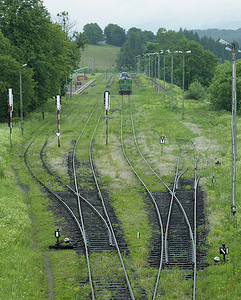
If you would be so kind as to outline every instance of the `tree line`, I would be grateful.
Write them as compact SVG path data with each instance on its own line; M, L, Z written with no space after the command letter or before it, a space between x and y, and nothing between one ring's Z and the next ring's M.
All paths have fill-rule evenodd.
M141 71L145 71L147 75L147 64L152 77L159 75L160 79L164 79L171 82L171 75L173 75L173 83L182 87L183 71L183 55L185 55L185 91L190 87L201 88L201 95L208 94L212 109L225 110L231 111L232 95L232 57L231 52L226 50L225 46L216 41L211 38L204 37L200 38L197 34L191 31L181 29L177 32L163 28L159 28L156 36L149 35L147 39L142 29L133 28L129 29L127 38L125 42L122 46L118 57L117 64L119 70L137 70L138 62L142 68ZM241 85L238 84L241 82L241 63L239 59L237 62L237 85L236 89L237 93L237 108L239 114L241 111ZM171 74L171 65L173 61L173 74ZM235 43L237 48L239 43ZM159 69L158 66L158 59L159 61ZM186 52L192 52L187 54Z
M87 38L91 44L97 45L98 44L105 43L111 45L122 47L125 42L126 42L128 38L133 32L137 32L141 31L145 42L149 41L153 41L155 40L155 36L153 32L149 31L143 31L140 29L134 28L136 27L131 28L126 32L124 28L120 27L119 25L110 23L102 30L100 26L96 23L87 23L83 28L83 33Z
M159 74L160 79L166 78L167 81L171 82L171 64L173 61L173 80L176 85L182 86L183 62L183 57L181 53L190 52L190 54L185 54L185 89L187 89L191 83L196 81L201 83L204 87L208 87L214 75L216 67L218 64L218 59L213 52L204 49L201 44L193 40L188 40L182 31L177 32L160 27L154 40L154 42L144 38L143 33L140 29L132 28L125 43L123 44L118 57L118 68L121 70L137 70L137 62L141 59L142 72L148 62L149 73L151 70L151 74ZM158 64L159 62L159 68L157 71Z
M118 70L137 71L137 63L141 58L142 72L146 66L144 55L152 53L159 53L162 49L166 54L166 79L170 78L171 53L178 51L191 51L191 55L185 55L185 86L187 90L191 83L197 82L207 89L214 83L218 85L218 80L223 80L223 76L218 76L215 72L221 72L226 74L223 69L218 67L220 62L231 60L231 56L218 41L205 37L200 38L196 32L181 29L177 32L160 27L156 35L152 32L133 27L127 31L116 24L108 24L103 31L97 23L86 24L83 28L83 33L76 31L72 33L73 25L70 20L67 12L59 13L57 21L53 22L42 0L21 0L17 1L3 0L0 4L0 101L1 108L0 113L0 121L7 121L8 111L7 91L9 87L13 88L14 94L14 112L16 116L19 111L20 85L19 75L21 70L23 86L24 114L42 105L44 117L44 103L50 98L59 93L64 93L64 86L68 81L73 70L79 67L80 57L79 47L84 49L87 43L97 44L104 43L121 47L117 62ZM174 83L181 86L182 82L182 60L180 56L175 54L172 59L175 66L173 74ZM164 55L160 55L160 64L158 73L162 79L164 68ZM224 101L215 100L215 107L223 107ZM151 57L152 69L156 68L156 58ZM224 68L231 70L231 63L226 62ZM215 88L210 88L210 93L215 93ZM167 50L172 52L168 54Z
M0 104L1 108L0 113L0 122L7 121L8 103L8 88L12 87L14 95L14 113L16 116L19 112L20 106L19 100L20 96L20 69L21 67L22 81L23 108L25 114L41 105L44 109L44 103L50 98L60 93L69 77L71 71L79 66L80 56L79 46L83 48L87 42L86 37L81 33L75 33L75 36L70 37L62 26L56 22L52 22L49 13L43 4L42 0L21 0L17 1L7 0L0 1ZM59 19L68 19L68 13L60 13Z

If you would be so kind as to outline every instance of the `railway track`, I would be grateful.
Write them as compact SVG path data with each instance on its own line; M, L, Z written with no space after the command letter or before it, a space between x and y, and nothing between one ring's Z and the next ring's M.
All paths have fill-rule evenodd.
M190 145L193 149L194 157L194 179L191 184L192 188L188 190L182 189L182 185L187 185L187 181L182 183L180 179L184 172L180 170L180 156L177 160L176 169L176 174L174 180L172 189L167 185L153 169L143 155L139 147L136 136L130 100L129 96L127 101L126 97L124 102L129 102L128 106L130 111L129 132L133 131L133 147L129 147L130 141L124 148L124 140L122 135L123 127L123 117L121 114L121 136L123 153L128 163L147 191L147 201L150 212L152 227L154 233L151 242L152 247L150 254L149 262L152 267L158 268L158 272L153 295L154 300L161 289L160 275L162 270L177 267L186 270L186 278L193 278L193 288L192 295L195 300L196 271L197 269L197 254L196 250L197 240L197 221L199 225L201 220L197 220L197 210L202 220L202 216L203 207L197 207L197 199L200 194L200 190L198 190L197 165L196 153L194 145L190 141ZM151 172L161 183L166 188L167 192L150 191L143 179L139 176L138 172L128 158L126 152L133 153L134 146ZM198 262L201 268L201 259L201 255ZM123 109L123 97L122 99L122 111ZM130 149L125 151L125 147ZM179 154L181 153L179 148Z
M79 94L83 92L88 86L94 83L95 79L93 79L87 82L87 83L80 87L75 90L73 94Z
M25 162L31 174L44 188L53 197L57 200L57 203L62 205L66 210L65 217L70 225L71 239L75 250L80 254L85 255L88 269L88 279L80 282L81 286L89 285L91 289L91 299L102 299L109 296L113 299L134 299L134 297L122 256L128 254L128 249L118 225L118 221L111 206L108 202L108 195L100 189L95 171L91 152L95 131L103 113L102 98L102 93L90 114L82 130L77 139L71 152L72 169L69 172L70 176L74 178L73 182L70 184L65 183L48 165L46 157L48 153L47 148L48 142L48 138L46 138L41 150L38 156L38 163L34 161L29 162L30 153L38 150L34 149L34 140L30 143L25 152L24 156ZM90 135L94 123L95 123L95 129L90 140L89 149L89 162L85 166L92 171L93 177L91 184L92 188L85 191L79 189L79 184L81 181L81 173L78 168L79 164L76 152L82 136L85 134ZM106 272L96 272L92 270L91 265L95 263L97 254L103 255L104 259L108 259L108 269ZM39 161L41 161L41 167L44 171L43 176L38 176L40 165ZM38 169L33 168L35 164ZM107 268L102 266L104 271ZM111 82L106 85L110 86ZM101 264L101 256L99 259ZM89 126L91 122L92 126Z
M80 255L85 257L88 274L79 281L80 289L90 286L90 299L135 299L133 288L139 289L139 299L147 299L145 291L128 275L130 271L125 268L125 259L130 253L106 190L102 188L99 182L93 159L93 148L95 148L95 141L96 131L103 116L103 92L100 96L88 109L85 122L80 133L75 128L70 132L72 148L68 150L68 179L53 170L49 161L49 151L52 142L48 134L36 136L29 144L24 154L24 159L29 170L32 175L50 196L59 214L67 220L70 235L74 250ZM142 153L135 126L131 96L122 96L121 121L121 147L125 158L131 168L146 190L146 202L153 234L150 243L149 266L156 270L157 275L153 289L152 300L168 294L162 290L162 271L177 268L184 270L185 277L193 280L193 288L192 295L195 300L195 290L196 270L205 266L202 260L203 252L196 249L198 244L203 238L202 234L197 234L197 227L202 225L203 213L203 206L196 200L202 198L202 193L198 186L197 169L197 162L195 145L187 138L193 157L189 163L194 171L194 179L188 182L181 179L184 171L182 164L182 141L176 142L179 148L179 155L173 175L173 183L170 187L157 173ZM154 178L156 186L162 186L159 190L153 188L152 183L147 180L145 173ZM132 153L137 153L143 162L139 165L132 157ZM111 78L106 85L107 90L112 84L115 78ZM39 150L39 142L35 144L37 139L42 139L42 146ZM126 142L126 134L128 134L128 142ZM141 167L145 171L139 172ZM192 186L187 190L185 186ZM85 152L85 157L80 154ZM132 142L129 141L132 135Z

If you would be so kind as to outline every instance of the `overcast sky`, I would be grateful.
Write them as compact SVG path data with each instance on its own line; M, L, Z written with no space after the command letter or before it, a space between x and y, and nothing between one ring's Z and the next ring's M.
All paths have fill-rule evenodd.
M42 1L53 18L60 12L67 11L71 21L77 21L76 30L82 32L83 26L89 23L96 23L100 26L102 30L110 23L116 24L127 30L132 27L140 28L143 30L150 30L156 34L157 30L162 27L178 31L180 28L187 29L206 29L210 28L227 29L236 29L241 28L241 0L235 0L232 1L224 0L148 0L87 0L44 0Z

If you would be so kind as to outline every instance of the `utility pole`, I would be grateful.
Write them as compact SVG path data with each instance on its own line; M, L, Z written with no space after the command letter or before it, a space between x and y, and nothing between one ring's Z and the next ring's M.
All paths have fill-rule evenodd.
M10 88L8 89L9 93L9 101L10 117L10 124L9 122L10 128L10 144L12 148L12 120L13 104L13 97L12 88Z
M23 108L22 93L22 67L28 66L26 65L28 64L24 64L20 66L20 110L21 126L21 130L23 136Z
M236 169L237 149L237 127L236 116L237 108L236 87L236 50L235 43L230 44L230 43L220 38L219 42L227 46L225 49L232 52L232 157L231 178L231 212L233 217L235 218L236 216ZM241 50L238 50L238 52L241 52Z

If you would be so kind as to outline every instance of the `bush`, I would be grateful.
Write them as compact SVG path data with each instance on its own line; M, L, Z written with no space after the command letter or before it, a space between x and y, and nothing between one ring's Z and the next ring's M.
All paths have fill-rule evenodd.
M191 83L188 90L185 95L186 98L197 100L202 100L206 98L207 96L207 94L204 87L198 81L194 81L196 82Z

